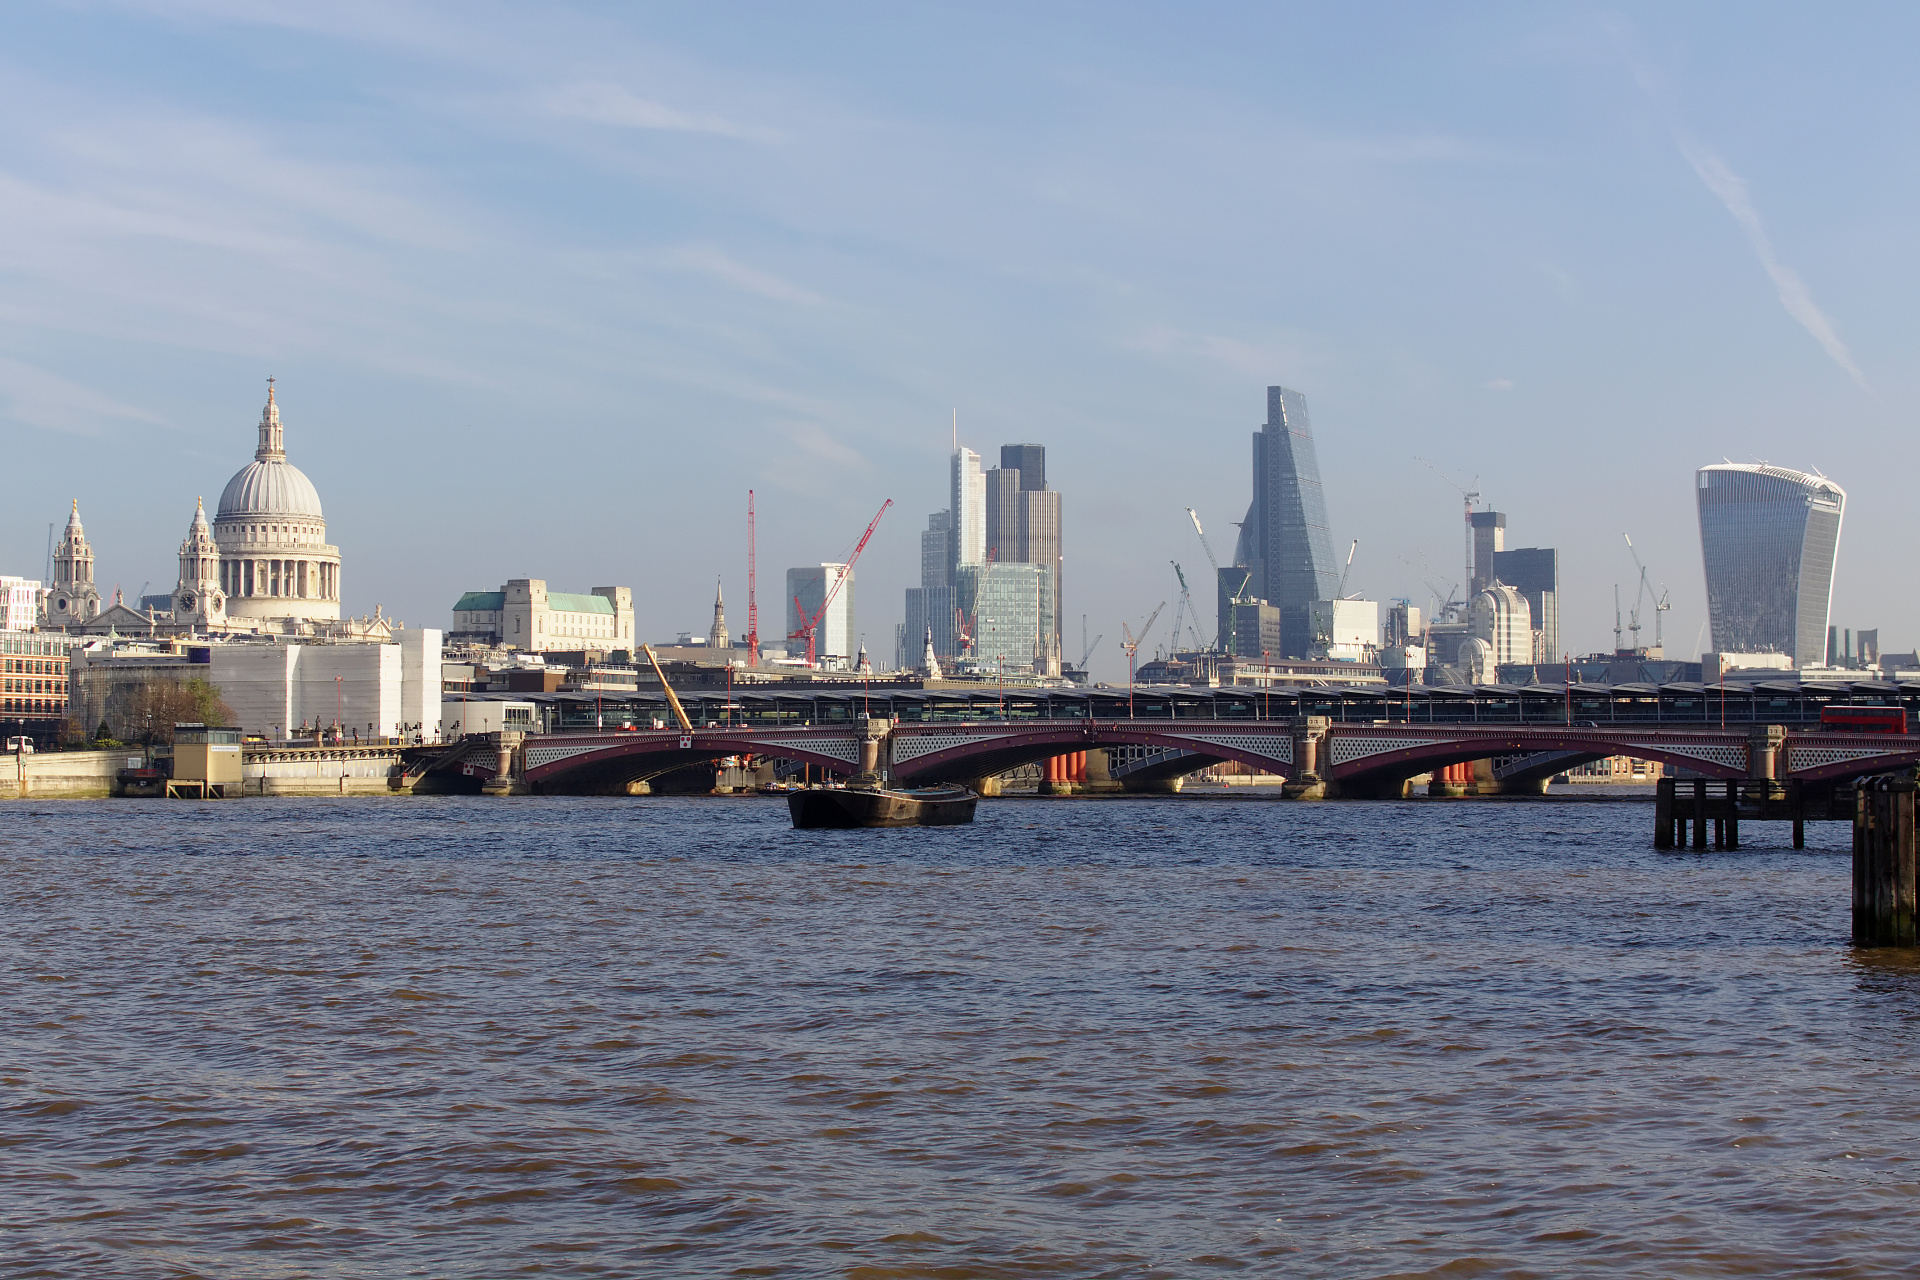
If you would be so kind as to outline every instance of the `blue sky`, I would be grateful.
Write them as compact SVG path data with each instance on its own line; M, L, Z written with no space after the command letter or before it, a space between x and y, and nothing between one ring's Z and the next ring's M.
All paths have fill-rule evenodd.
M1705 614L1691 472L1723 457L1822 470L1850 490L1833 619L1906 649L1920 641L1920 605L1903 586L1912 503L1919 95L1909 69L1920 19L1903 6L735 5L731 6L209 3L10 4L0 14L0 556L4 572L42 573L48 525L78 496L107 587L166 589L193 506L249 458L266 375L278 376L291 457L317 482L343 556L347 607L442 626L459 592L530 574L563 589L632 584L645 636L706 624L716 576L744 625L744 496L757 489L766 632L777 630L780 570L843 555L885 497L896 501L858 570L858 627L887 654L927 513L943 505L951 414L972 448L1037 439L1065 496L1070 657L1085 613L1104 675L1124 674L1118 629L1172 594L1170 559L1205 564L1182 508L1198 507L1223 551L1248 498L1247 447L1272 382L1299 388L1312 406L1337 546L1360 539L1349 590L1418 600L1461 577L1460 497L1420 457L1478 485L1509 518L1509 543L1562 549L1564 644L1578 653L1611 646L1613 584L1633 594L1626 531L1672 594L1669 650L1697 654Z

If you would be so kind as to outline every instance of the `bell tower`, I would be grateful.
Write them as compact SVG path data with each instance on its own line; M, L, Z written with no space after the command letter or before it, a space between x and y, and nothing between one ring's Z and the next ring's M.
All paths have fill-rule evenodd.
M196 512L179 553L179 578L172 601L175 622L220 627L226 621L224 592L221 587L220 550L214 541L205 515L203 502L197 502Z
M98 616L101 611L101 600L94 582L94 555L86 538L78 512L76 498L61 541L55 551L55 582L46 602L44 624L53 627L84 623Z

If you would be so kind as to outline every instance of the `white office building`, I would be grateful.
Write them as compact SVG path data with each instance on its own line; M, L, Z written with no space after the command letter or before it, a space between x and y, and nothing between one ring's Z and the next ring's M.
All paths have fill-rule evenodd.
M788 569L786 576L786 605L787 631L790 636L801 631L803 625L818 614L829 590L838 582L839 589L818 625L815 640L815 661L821 665L835 667L851 666L851 659L857 651L858 639L855 629L854 575L846 564L824 563L818 565ZM789 640L787 647L789 657L804 657L805 639Z

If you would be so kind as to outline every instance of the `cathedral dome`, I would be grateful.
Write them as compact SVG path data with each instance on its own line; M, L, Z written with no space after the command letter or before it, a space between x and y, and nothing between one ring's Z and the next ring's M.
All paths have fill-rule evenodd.
M259 425L259 444L253 461L233 476L223 491L215 519L290 517L323 520L323 512L316 488L299 469L286 461L281 422L270 379L268 399Z
M222 492L216 517L278 517L285 516L324 519L321 503L315 486L298 468L287 462L255 460L234 475Z

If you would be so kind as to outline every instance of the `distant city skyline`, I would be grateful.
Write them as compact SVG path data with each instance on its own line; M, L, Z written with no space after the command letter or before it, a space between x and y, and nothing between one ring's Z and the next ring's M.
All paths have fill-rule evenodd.
M1690 658L1708 646L1708 601L1690 478L1702 461L1760 462L1834 475L1851 496L1830 621L1908 650L1920 636L1920 607L1868 551L1912 538L1900 477L1910 469L1920 173L1885 163L1919 94L1899 60L1920 22L1904 8L1685 10L1650 5L1371 13L1303 6L1219 6L1200 24L1145 6L825 15L768 7L630 13L562 4L531 13L403 1L380 8L17 4L0 16L0 279L0 441L16 488L0 512L0 574L43 580L71 498L82 500L103 597L161 595L175 583L183 506L258 416L258 381L273 373L343 562L341 611L440 626L461 590L532 574L571 584L632 583L639 635L706 631L716 575L745 602L744 489L758 492L762 575L844 558L882 498L899 502L859 562L868 650L885 655L919 570L924 515L945 507L955 413L962 441L1045 441L1050 487L1072 496L1062 629L1103 634L1095 674L1125 676L1117 638L1176 590L1167 561L1202 562L1184 508L1198 510L1224 559L1246 500L1244 449L1271 384L1298 390L1312 407L1334 552L1359 542L1347 589L1382 602L1460 587L1460 490L1470 487L1557 555L1559 645L1577 654L1611 647L1613 587L1636 588L1625 531L1674 605L1663 618L1668 653Z

